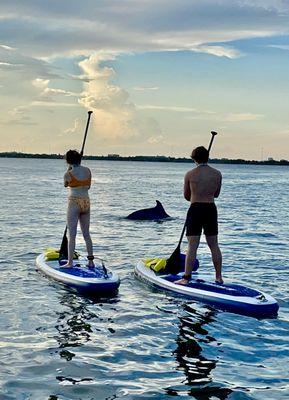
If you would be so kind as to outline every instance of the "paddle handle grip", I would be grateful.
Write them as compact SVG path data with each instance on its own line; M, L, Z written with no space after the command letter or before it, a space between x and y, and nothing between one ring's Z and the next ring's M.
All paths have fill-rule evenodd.
M217 132L213 131L211 131L211 136L212 134L208 149L209 154L215 137L217 134Z

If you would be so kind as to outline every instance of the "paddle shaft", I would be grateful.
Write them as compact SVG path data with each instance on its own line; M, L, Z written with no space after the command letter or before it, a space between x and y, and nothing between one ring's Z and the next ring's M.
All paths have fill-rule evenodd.
M66 225L62 240L59 253L60 254L59 259L61 259L61 258L64 254L67 255L67 225ZM85 132L81 150L80 153L82 159L83 155L83 154L87 136L89 126L91 115L94 112L92 111L88 111L88 117Z
M217 134L217 132L213 131L211 131L211 136L212 134L208 149L209 154L215 137Z
M217 132L213 131L211 131L211 136L212 134L211 138L208 148L208 149L209 154L215 137L217 134ZM177 248L180 248L183 238L185 231L186 225L186 221L185 221L182 231L181 235Z
M94 112L92 111L88 111L88 116L85 132L83 141L81 150L80 152L82 158L84 150L84 149L86 141L88 131L91 115Z

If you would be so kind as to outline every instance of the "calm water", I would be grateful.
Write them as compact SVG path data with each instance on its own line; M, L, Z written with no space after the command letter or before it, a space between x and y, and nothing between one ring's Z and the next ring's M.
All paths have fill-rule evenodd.
M219 399L289 399L288 357L289 353L289 296L288 292L289 264L289 220L288 195L289 169L285 167L255 166L219 166L224 176L223 190L218 201L220 225L220 241L224 258L224 278L245 283L252 287L262 289L276 297L280 305L279 318L261 320L224 312L152 289L134 277L133 269L138 259L145 256L167 256L175 249L180 234L188 205L182 197L183 174L191 165L183 164L91 161L86 163L92 170L94 179L91 191L92 207L92 233L96 254L106 259L107 266L117 271L122 281L118 297L98 302L84 298L39 274L35 269L35 258L45 247L59 247L65 225L66 191L61 185L65 166L62 160L40 160L0 159L1 234L0 384L0 399L66 400L77 399L89 400L138 399L169 399L176 396L180 399L214 400ZM136 209L154 206L155 199L161 200L167 212L175 218L162 223L129 221L122 218ZM199 252L199 259L203 269L213 270L208 252L203 240ZM77 248L84 251L84 242L79 234Z

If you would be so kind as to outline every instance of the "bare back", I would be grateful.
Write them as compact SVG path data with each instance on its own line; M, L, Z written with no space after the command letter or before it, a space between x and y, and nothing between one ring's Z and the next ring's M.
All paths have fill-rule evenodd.
M199 165L192 170L188 171L185 176L184 187L184 197L192 203L198 202L205 203L209 203L214 202L214 199L219 196L221 188L222 176L220 171L205 164L206 165Z
M84 197L88 197L88 191L90 188L91 173L89 168L81 166L73 166L70 170L65 173L64 178L64 186L69 188L69 196ZM73 186L71 184L72 178L76 178L78 182L78 184ZM83 185L81 183L82 181L85 182ZM88 181L90 183L88 183L84 181Z

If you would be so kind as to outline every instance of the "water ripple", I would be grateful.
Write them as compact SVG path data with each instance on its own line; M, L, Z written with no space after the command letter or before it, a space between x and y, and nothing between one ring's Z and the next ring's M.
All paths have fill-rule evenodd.
M219 311L211 307L162 292L148 286L134 278L133 269L138 259L144 256L166 256L172 253L180 235L188 204L182 199L183 175L188 168L188 164L106 162L88 161L94 176L91 192L92 204L91 228L96 254L105 259L108 266L118 272L122 281L118 296L98 301L82 297L35 271L35 256L45 248L59 246L65 225L66 192L61 181L65 166L61 160L1 160L2 197L7 201L0 213L2 253L0 260L1 271L0 330L0 398L4 400L40 399L59 400L167 399L175 396L181 399L214 400L287 399L289 395L289 377L287 364L289 349L288 243L288 195L287 186L289 171L286 167L220 166L224 179L224 187L218 203L220 222L220 241L224 258L225 279L245 283L254 288L261 288L276 297L280 304L279 318L261 320ZM167 212L174 217L160 223L148 221L133 222L123 218L136 209L154 206L156 199L162 200ZM212 263L204 239L199 250L201 269L213 275ZM84 242L79 233L77 240L79 250L84 251Z

